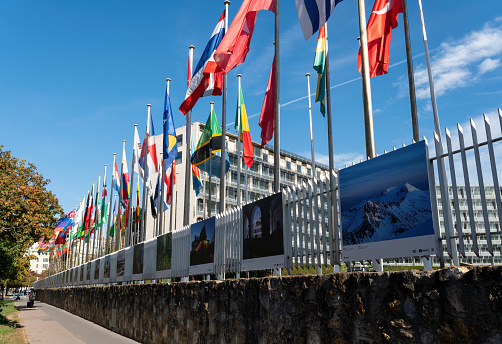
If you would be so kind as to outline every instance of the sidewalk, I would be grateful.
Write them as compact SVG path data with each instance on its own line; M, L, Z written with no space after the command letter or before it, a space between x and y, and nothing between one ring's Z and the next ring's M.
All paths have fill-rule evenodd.
M132 344L137 342L72 314L58 308L36 301L33 308L27 308L28 297L24 297L19 301L15 301L15 305L19 309L21 321L28 341L28 343L49 344L82 344L86 343L93 344Z

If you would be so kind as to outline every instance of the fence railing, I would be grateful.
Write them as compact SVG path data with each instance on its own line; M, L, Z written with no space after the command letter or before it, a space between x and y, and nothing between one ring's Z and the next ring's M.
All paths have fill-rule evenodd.
M437 254L434 259L442 266L448 263L457 265L462 261L473 262L477 259L491 258L480 263L502 263L501 247L502 205L497 162L502 151L502 145L498 142L502 140L502 111L498 109L499 133L495 136L488 117L483 116L484 132L478 132L474 121L470 120L470 135L464 135L463 128L458 124L456 135L452 135L449 130L445 130L446 146L439 165L436 150L442 143L439 137L435 135L435 148L429 149L428 168L433 220L437 242ZM334 180L335 190L331 192L329 177L323 180L312 180L307 183L283 189L284 239L284 265L288 270L329 264L335 266L341 265L341 236L339 186L338 171L332 171L331 176ZM36 288L124 282L170 278L187 279L190 274L190 225L175 230L172 234L172 245L171 266L168 270L159 265L158 247L163 235L58 273L36 283ZM224 278L225 273L240 274L243 257L242 245L243 239L243 218L242 207L236 207L215 217L215 238L214 259L212 271L218 278ZM133 266L135 254L143 254L142 267ZM117 266L118 256L126 258L124 266Z

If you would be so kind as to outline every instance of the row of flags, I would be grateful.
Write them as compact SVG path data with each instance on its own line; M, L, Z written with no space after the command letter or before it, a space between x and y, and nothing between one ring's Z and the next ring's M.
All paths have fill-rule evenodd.
M201 97L222 94L223 75L245 61L259 11L264 10L275 12L275 0L244 0L229 28L225 33L225 12L220 16L194 72L190 75L185 99L178 109L184 115L190 111ZM120 201L114 200L104 201L107 195L106 169L101 197L99 197L99 181L95 191L95 184L78 207L56 222L54 234L46 245L42 240L38 246L43 251L52 250L56 247L61 248L60 254L64 254L80 238L87 242L91 234L108 222L108 214L110 209L110 237L114 236L118 228L123 228L128 223L131 204L130 180L124 144L120 173L114 156L112 176L112 187L117 191ZM132 172L137 173L136 206L132 221L138 224L142 218L139 190L139 177L143 180L154 212L158 203L164 212L172 201L172 186L175 182L174 160L178 154L176 135L169 93L169 84L167 84L164 103L163 126L162 161L158 160L154 126L150 111L148 113L145 137L142 144L135 127ZM320 102L320 111L324 117L326 110L326 56L327 52L326 23L334 8L343 0L295 0L299 20L306 40L319 31L313 66L318 75L316 102ZM403 12L402 0L376 0L367 27L370 77L386 74L388 70L391 32L398 24L398 14ZM230 164L226 156L225 166L221 166L222 142L221 129L213 107L196 146L191 139L192 182L197 195L202 187L200 170L219 177L221 168L227 172ZM261 139L262 146L271 141L274 131L274 92L275 58L274 58L260 115ZM252 167L254 154L242 89L239 82L235 127L243 143L243 155L245 166ZM358 67L361 72L361 51L358 55ZM163 200L159 201L162 190L165 196Z

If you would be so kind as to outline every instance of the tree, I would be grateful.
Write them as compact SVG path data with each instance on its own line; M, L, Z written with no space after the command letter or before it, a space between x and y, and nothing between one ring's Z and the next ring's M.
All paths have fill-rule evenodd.
M3 150L4 146L0 145L0 283L3 284L9 281L20 281L27 275L29 268L29 261L26 256L29 247L41 237L49 238L54 228L56 220L56 215L63 215L62 209L53 193L46 188L50 181L37 172L36 168L33 164L13 157L10 151Z

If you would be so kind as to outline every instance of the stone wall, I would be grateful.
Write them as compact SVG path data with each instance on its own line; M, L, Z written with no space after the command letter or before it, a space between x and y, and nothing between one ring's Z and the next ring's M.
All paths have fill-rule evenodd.
M502 266L494 267L454 267L436 271L379 273L340 273L329 275L292 276L218 281L89 287L78 287L37 290L38 300L61 308L140 342L151 343L384 343L502 343Z

